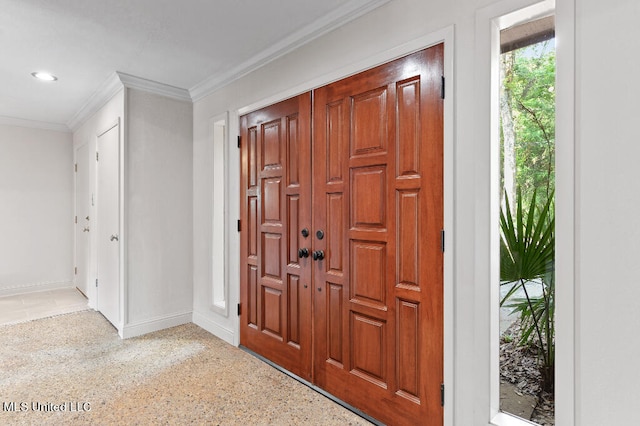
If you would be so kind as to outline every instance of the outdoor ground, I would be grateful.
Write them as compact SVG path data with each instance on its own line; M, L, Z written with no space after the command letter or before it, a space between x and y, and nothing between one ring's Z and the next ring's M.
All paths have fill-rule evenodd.
M545 426L555 426L553 396L547 393L540 393L540 376L537 355L534 348L523 347L518 345L518 338L521 324L516 319L506 330L502 335L500 345L500 380L501 384L500 405L501 410Z

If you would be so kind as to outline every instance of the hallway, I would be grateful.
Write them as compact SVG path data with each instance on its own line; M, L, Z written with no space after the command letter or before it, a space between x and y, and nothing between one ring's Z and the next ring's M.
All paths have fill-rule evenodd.
M0 297L0 326L19 323L88 309L87 300L76 288L62 288L58 289L36 292L32 292Z

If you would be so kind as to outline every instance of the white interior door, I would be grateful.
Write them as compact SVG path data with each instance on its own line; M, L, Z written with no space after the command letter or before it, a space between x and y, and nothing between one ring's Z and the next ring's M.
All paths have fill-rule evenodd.
M74 279L75 285L85 296L89 296L90 266L90 248L91 216L90 218L91 204L89 162L89 144L84 144L75 149L75 212L76 216L75 221L75 272Z
M96 237L97 253L97 310L119 330L120 307L119 300L120 293L119 276L120 263L119 258L119 143L119 125L117 124L98 137L97 144L97 233Z

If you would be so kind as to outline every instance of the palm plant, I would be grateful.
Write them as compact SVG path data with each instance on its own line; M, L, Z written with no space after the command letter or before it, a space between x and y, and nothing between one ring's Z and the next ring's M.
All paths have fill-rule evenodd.
M553 208L553 193L549 197L540 210L536 208L536 193L535 190L527 210L523 210L521 190L517 190L515 212L512 213L507 196L500 215L501 236L500 271L501 285L511 286L501 301L499 305L513 308L512 312L519 313L522 326L522 333L520 337L520 344L531 344L535 342L539 347L540 369L542 377L542 389L553 392L555 356L554 336L555 332L554 322L555 248L555 220ZM534 286L538 286L542 289L539 296L530 293ZM521 289L525 297L515 297L516 292Z

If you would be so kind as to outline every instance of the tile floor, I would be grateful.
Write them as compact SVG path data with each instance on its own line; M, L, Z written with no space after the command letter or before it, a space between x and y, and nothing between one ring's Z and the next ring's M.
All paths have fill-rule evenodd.
M79 311L88 309L87 300L76 288L64 288L60 289L26 293L15 295L0 297L0 325L12 324L22 322L68 313Z

